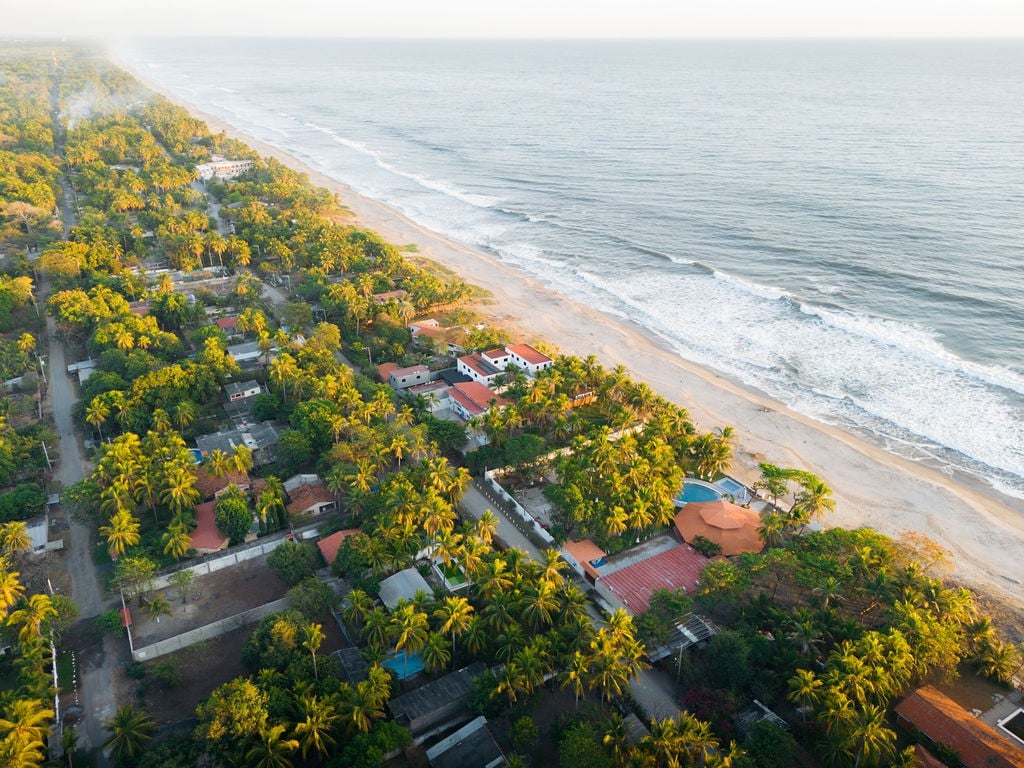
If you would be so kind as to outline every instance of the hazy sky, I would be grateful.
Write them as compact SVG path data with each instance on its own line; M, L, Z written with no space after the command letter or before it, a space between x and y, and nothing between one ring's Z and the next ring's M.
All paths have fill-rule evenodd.
M462 37L1024 37L1024 0L520 0L498 3L488 0L173 0L44 0L40 4L18 0L0 0L0 37L66 36L114 39L151 35L225 36Z

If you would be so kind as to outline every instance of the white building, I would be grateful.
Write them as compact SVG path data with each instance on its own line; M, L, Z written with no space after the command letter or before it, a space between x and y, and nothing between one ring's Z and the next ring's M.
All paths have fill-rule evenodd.
M249 170L253 167L253 160L231 160L223 159L215 159L211 162L197 165L196 170L200 178L204 180L209 180L215 178L233 178Z

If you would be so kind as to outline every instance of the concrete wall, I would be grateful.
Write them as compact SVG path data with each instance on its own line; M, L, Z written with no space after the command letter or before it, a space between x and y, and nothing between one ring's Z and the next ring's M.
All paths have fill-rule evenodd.
M493 490L500 498L509 503L512 510L510 514L517 516L525 526L529 527L544 543L554 545L554 539L511 495L507 493L495 478L495 470L490 470L485 475L486 481Z
M249 560L260 557L271 552L287 540L286 532L279 532L250 543L232 548L223 552L207 556L200 562L158 574L152 581L151 591L168 588L171 575L180 570L192 571L197 577L218 571ZM306 540L317 536L317 527L314 525L294 530L295 539Z
M149 661L178 651L200 642L215 638L237 629L256 623L265 616L284 611L288 606L288 598L282 598L277 600L201 627L135 650L132 657L137 661Z

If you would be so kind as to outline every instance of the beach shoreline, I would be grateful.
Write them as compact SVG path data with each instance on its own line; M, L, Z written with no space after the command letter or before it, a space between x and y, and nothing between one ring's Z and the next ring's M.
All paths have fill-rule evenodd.
M216 132L222 131L309 177L311 182L335 193L352 215L350 223L374 231L395 245L416 244L416 255L440 264L489 294L490 300L476 303L475 309L493 323L518 334L518 340L534 343L542 341L567 354L594 355L608 368L622 363L636 379L647 382L655 392L687 408L701 432L728 424L736 428L739 440L731 474L749 485L758 478L758 460L814 471L832 488L837 510L825 519L825 524L852 528L866 525L892 537L909 530L925 534L953 553L956 578L967 585L988 592L1019 610L1024 608L1024 568L1019 561L1024 548L1024 501L1004 496L978 478L962 473L950 475L935 467L900 456L853 433L813 419L736 380L682 358L661 338L627 319L617 318L558 294L537 279L485 253L426 229L384 204L363 196L285 152L168 93L124 62L114 60L149 88L178 103Z

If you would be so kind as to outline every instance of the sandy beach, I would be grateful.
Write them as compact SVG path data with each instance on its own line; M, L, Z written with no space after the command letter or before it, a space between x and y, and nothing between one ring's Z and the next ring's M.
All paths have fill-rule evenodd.
M966 475L951 476L924 464L899 457L848 432L814 421L735 381L685 360L640 328L555 293L539 281L483 253L424 229L395 211L310 168L287 153L258 140L172 96L164 94L207 122L213 132L223 131L249 144L262 154L308 174L312 182L332 190L352 213L354 223L378 233L393 244L415 244L422 256L438 262L489 293L492 298L476 307L481 313L529 343L543 341L567 354L594 355L606 366L622 364L661 395L686 407L703 432L727 424L736 428L739 444L731 474L749 484L758 478L758 460L806 469L820 476L833 490L837 508L824 524L846 527L869 526L893 537L909 529L929 536L954 554L955 578L1024 610L1024 501L1005 497L978 480ZM161 90L140 77L150 88Z

